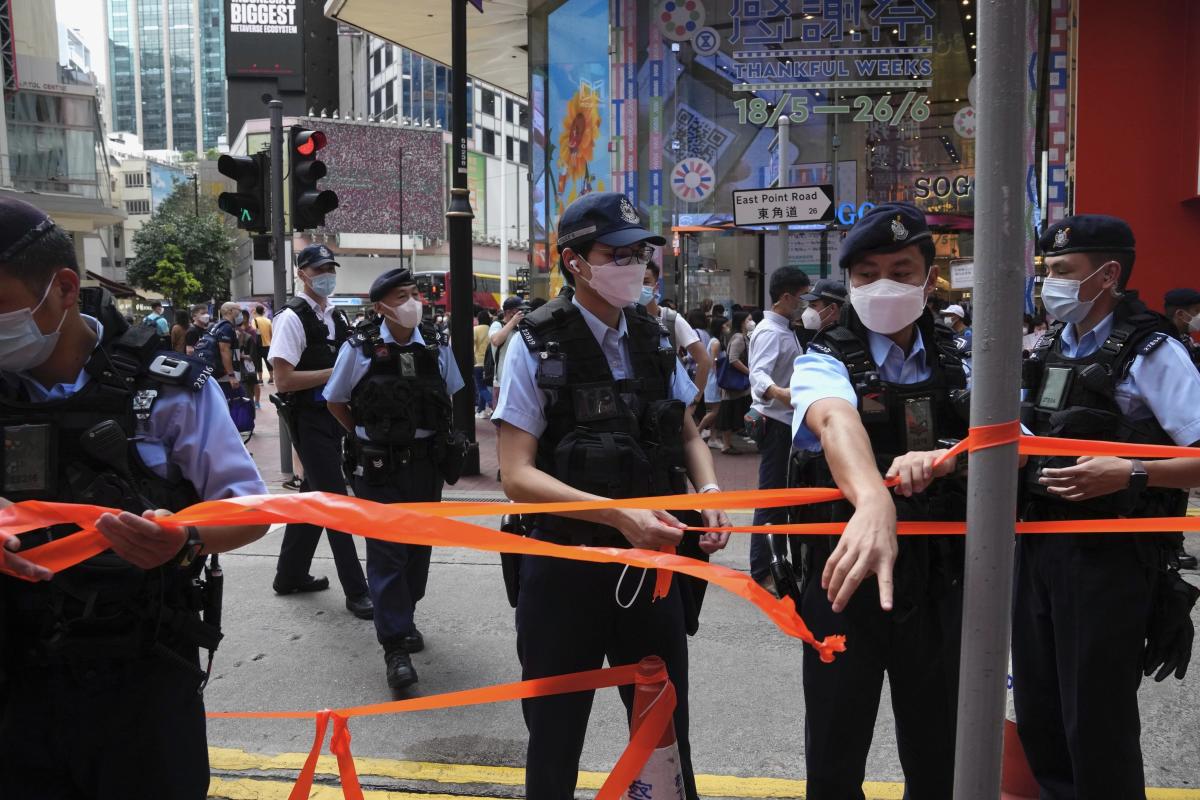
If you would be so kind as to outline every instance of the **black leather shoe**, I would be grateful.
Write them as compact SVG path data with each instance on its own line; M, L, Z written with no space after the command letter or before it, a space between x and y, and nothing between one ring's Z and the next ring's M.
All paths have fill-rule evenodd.
M365 594L346 598L346 608L355 616L360 619L369 620L373 619L374 613L374 607L369 595Z
M277 577L273 583L273 588L276 594L285 595L296 593L307 593L327 590L330 584L327 577L316 578L310 575L306 575L304 579L297 583L283 583Z
M413 631L401 639L399 647L409 654L418 653L424 649L424 640L422 635L419 630L414 627Z
M409 654L398 648L385 653L387 683L390 688L396 690L404 689L418 681L417 675Z
M1198 566L1198 561L1197 557L1190 554L1181 548L1179 549L1177 557L1180 569L1196 570Z

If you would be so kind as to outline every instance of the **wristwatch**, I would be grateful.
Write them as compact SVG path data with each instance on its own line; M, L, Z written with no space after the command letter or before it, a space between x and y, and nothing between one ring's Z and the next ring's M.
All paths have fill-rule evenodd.
M186 526L184 530L187 536L185 543L171 563L180 568L190 567L200 555L203 550L204 544L200 537L198 529L194 526Z
M1131 459L1130 478L1128 488L1133 491L1144 491L1148 485L1148 474L1141 460L1135 459Z

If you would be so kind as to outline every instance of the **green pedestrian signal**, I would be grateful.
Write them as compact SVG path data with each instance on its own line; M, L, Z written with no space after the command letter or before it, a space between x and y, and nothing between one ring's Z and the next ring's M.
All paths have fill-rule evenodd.
M221 210L235 217L239 229L261 233L268 231L267 213L269 206L269 182L270 162L268 154L259 153L247 156L222 155L218 160L218 169L220 173L236 181L237 187L235 192L222 192L218 199L218 205Z

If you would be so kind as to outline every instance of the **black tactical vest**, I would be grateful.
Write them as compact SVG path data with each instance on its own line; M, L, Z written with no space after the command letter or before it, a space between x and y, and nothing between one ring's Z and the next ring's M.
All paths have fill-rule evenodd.
M348 320L340 309L334 308L332 313L335 329L335 337L329 340L328 327L304 297L295 296L286 303L286 307L292 310L302 322L305 338L305 347L294 369L302 371L314 371L332 368L335 364L338 351L343 343L349 339L353 331ZM311 400L316 394L312 389L279 394L291 402Z
M871 354L867 332L851 306L846 306L841 324L821 331L808 346L808 352L833 356L845 365L856 394L860 418L868 434L880 473L884 475L895 457L908 452L943 448L944 442L963 439L968 433L969 405L966 376L952 330L926 312L917 322L932 377L919 383L902 384L883 381ZM896 611L900 612L921 604L929 597L942 594L957 586L961 578L964 548L961 536L902 536L895 572ZM963 521L966 513L966 477L956 474L936 480L925 491L910 498L894 495L898 521ZM792 486L835 486L823 453L797 453L801 465L792 469ZM847 501L802 507L797 521L848 521L855 510ZM810 537L826 557L836 543L830 539Z
M527 347L538 359L537 386L546 395L547 428L538 441L537 468L580 490L615 499L686 492L682 438L684 404L671 398L672 379L677 362L673 349L665 343L666 329L639 305L623 309L633 376L615 381L603 351L568 293L556 298L523 319L518 329ZM536 527L568 534L582 543L623 544L624 540L613 528L551 515L540 515Z
M353 347L360 349L370 360L369 370L351 392L351 409L356 423L362 426L372 443L404 446L413 443L416 429L430 430L444 436L450 432L452 420L452 402L440 370L439 349L445 342L430 323L422 323L419 330L425 344L411 343L404 345L383 342L379 323L361 326L350 340Z
M1116 387L1127 379L1135 358L1150 354L1173 336L1168 319L1146 308L1133 291L1128 291L1115 309L1112 330L1100 348L1089 357L1069 358L1062 354L1061 336L1065 326L1057 324L1042 337L1024 363L1022 421L1035 435L1105 441L1171 445L1175 443L1153 417L1133 422L1124 415L1115 401ZM1128 490L1080 502L1071 502L1052 496L1038 481L1042 467L1067 467L1077 462L1075 457L1031 457L1026 469L1023 496L1024 518L1031 520L1179 516L1186 507L1186 492L1164 489Z
M195 488L179 476L161 478L141 461L134 438L143 432L159 394L168 386L198 393L211 376L211 369L200 360L171 351L157 352L159 341L154 330L134 326L113 342L100 346L84 368L92 378L84 388L65 400L28 403L21 386L0 382L0 422L4 443L0 495L14 501L33 499L103 505L139 514L153 508L180 509L199 501ZM184 634L198 624L194 582L203 562L198 560L188 572L169 565L145 572L108 551L59 573L48 583L32 583L0 576L3 646L8 663L135 658L164 643L171 651L201 642ZM74 525L60 525L20 535L24 547L32 547L76 532Z

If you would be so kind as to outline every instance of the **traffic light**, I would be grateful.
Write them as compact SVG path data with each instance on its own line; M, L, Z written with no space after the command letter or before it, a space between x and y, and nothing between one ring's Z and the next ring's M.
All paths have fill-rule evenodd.
M269 227L269 188L270 160L267 154L260 153L246 156L221 155L218 161L218 169L220 173L236 181L237 187L235 192L224 192L219 195L218 205L221 210L234 216L240 229L257 232L265 232Z
M319 190L316 183L326 176L327 170L325 163L317 159L318 152L327 145L325 133L294 125L290 130L291 162L291 176L290 195L292 227L296 231L303 231L322 226L326 214L337 208L339 203L337 194L331 190Z

